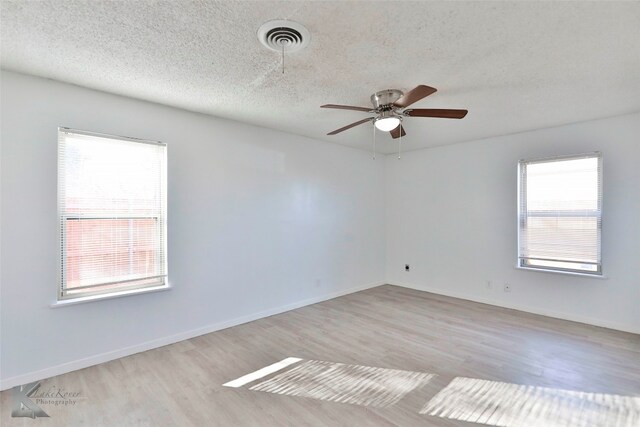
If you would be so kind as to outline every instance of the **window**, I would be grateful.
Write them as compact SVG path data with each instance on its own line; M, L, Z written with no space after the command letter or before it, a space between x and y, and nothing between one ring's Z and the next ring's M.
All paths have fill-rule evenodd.
M161 143L92 133L64 128L58 128L58 194L61 241L61 274L59 299L65 299L166 286L166 145Z
M602 156L598 153L542 160L520 161L519 169L519 267L598 275L602 275L601 254L602 198Z

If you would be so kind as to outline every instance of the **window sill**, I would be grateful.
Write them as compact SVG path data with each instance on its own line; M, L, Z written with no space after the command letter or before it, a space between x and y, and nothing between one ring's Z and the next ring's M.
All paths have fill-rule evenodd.
M162 285L153 287L121 291L105 294L94 295L81 297L58 300L50 305L53 308L57 308L72 305L84 303L104 300L129 296L170 290L171 288L167 283Z
M520 270L524 270L538 272L558 274L565 275L581 277L585 277L594 279L607 280L608 278L607 276L601 275L573 272L556 270L537 268L515 266L516 269Z

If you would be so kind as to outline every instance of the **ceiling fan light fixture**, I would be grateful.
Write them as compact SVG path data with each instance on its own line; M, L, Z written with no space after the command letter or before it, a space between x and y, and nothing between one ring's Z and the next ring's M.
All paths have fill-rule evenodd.
M378 130L387 132L397 128L400 123L400 118L391 116L393 117L387 117L379 118L375 120L375 126Z
M439 109L407 108L416 102L436 92L435 88L424 85L419 85L406 93L396 89L388 89L374 93L371 97L372 108L346 105L330 104L321 105L321 108L328 108L358 111L375 114L375 116L358 121L328 133L327 135L335 135L351 128L373 121L375 127L373 128L375 137L375 129L385 132L390 132L392 139L403 138L407 134L401 124L405 117L428 117L454 119L463 119L469 111L461 109Z

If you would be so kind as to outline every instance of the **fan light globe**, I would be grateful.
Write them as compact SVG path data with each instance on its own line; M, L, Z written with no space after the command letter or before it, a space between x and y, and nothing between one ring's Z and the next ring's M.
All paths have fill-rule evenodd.
M400 119L396 117L387 117L385 118L381 118L376 120L375 123L375 127L381 131L390 131L396 128L400 123Z

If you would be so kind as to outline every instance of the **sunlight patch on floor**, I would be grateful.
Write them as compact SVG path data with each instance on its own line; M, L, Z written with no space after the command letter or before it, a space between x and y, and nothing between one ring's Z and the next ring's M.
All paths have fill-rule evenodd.
M293 396L303 397L341 403L378 407L387 407L396 403L410 392L426 384L435 375L426 373L329 362L313 360L307 360L296 365L292 368L278 374L271 378L251 386L250 390ZM241 379L253 374L248 375L227 383L233 385L246 382Z
M562 426L581 427L608 427L615 426L634 427L640 425L640 397L631 397L600 393L589 393L542 387L520 385L509 383L458 377L432 398L419 413L434 416L495 426L558 427Z
M298 362L303 359L293 357L289 357L273 364L251 373L243 376L232 381L226 382L223 386L236 388L241 387L251 382L255 381L280 370L281 370L290 365Z

